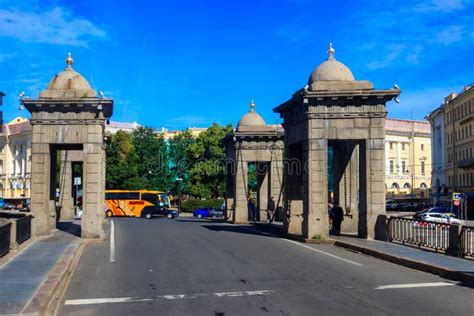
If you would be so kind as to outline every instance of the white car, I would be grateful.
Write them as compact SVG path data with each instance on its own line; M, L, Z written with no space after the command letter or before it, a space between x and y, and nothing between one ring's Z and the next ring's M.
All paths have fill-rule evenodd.
M427 214L423 214L420 218L421 220L430 222L448 224L456 223L457 224L461 224L461 221L450 214L438 213L425 213Z

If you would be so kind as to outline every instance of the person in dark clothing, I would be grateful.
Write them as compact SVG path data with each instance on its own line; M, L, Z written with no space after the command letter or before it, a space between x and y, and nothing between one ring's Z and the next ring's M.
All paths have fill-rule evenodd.
M270 223L272 221L275 210L275 204L273 196L272 198L271 196L269 202L268 200L267 213L267 222Z
M249 198L248 205L248 207L250 215L250 220L253 220L251 221L256 222L255 206L253 198Z
M343 210L340 206L336 205L334 205L332 209L332 233L335 235L340 235L341 227L341 226L343 219L344 214Z

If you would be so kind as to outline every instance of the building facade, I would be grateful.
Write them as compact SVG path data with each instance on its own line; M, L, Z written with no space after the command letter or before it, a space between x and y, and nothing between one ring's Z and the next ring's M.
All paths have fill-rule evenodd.
M445 126L445 119L444 106L442 105L427 115L426 119L430 122L431 128L431 140L432 146L431 145L432 162L432 176L431 183L433 202L436 204L441 196L445 195L448 190L446 175L446 149Z
M395 198L406 197L428 198L431 185L431 169L432 165L431 154L431 131L429 122L425 121L402 120L396 119L385 119L385 176L386 196Z
M446 160L446 171L447 183L451 192L474 192L474 155L473 151L474 143L473 127L474 123L474 85L468 85L459 93L452 93L445 98L444 106L445 120L445 128L446 150L445 154Z
M30 197L31 161L31 143L32 139L31 126L27 119L19 117L4 125L3 126L0 138L0 173L1 177L0 186L0 196L6 199L21 199Z

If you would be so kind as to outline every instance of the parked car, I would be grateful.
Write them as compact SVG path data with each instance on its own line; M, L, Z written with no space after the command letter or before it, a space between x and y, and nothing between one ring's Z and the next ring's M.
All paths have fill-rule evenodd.
M395 211L397 207L397 203L396 200L392 199L387 199L386 202L386 211Z
M462 222L451 214L443 213L426 213L422 215L420 219L424 221L432 222L437 223L450 224L454 223L459 224Z
M199 208L201 209L196 209L193 214L194 217L201 218L219 218L224 217L224 212L222 209L210 208Z
M413 217L415 219L421 219L422 216L426 214L436 213L447 214L451 212L446 208L444 207L432 207L432 208L424 210L415 214Z

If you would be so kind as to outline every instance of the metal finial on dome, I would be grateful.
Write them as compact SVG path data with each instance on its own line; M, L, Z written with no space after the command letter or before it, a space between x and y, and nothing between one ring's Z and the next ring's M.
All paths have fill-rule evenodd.
M253 100L251 100L250 107L250 111L254 111L254 109L255 105Z
M68 52L68 55L66 59L66 63L68 66L66 67L70 67L68 68L72 67L72 65L74 61L72 57L70 52Z
M328 52L327 50L328 56L328 60L332 60L336 58L334 58L335 50L332 45L332 42L330 42L329 45Z

